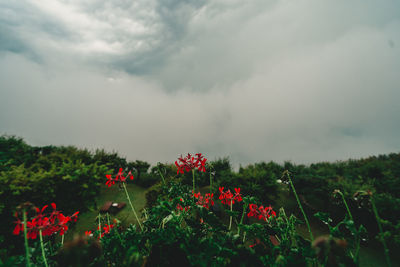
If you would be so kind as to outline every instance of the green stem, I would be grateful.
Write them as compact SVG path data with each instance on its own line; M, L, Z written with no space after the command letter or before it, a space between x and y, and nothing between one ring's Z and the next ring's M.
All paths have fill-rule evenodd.
M356 263L358 263L359 255L360 243L360 239L359 234L357 234L356 239L356 246L354 258Z
M158 171L162 179L164 186L165 184L165 179L158 165L157 164Z
M193 168L192 170L192 175L193 183L192 181L193 185L193 198L194 200L195 188L195 172Z
M383 229L381 224L381 220L378 214L377 208L376 208L374 200L372 196L371 197L371 201L372 207L376 220L378 224L378 226L381 236L381 241L384 247L385 259L386 257L387 265L390 267L391 265L390 257L389 254L389 250L386 244L385 239L383 235Z
M210 172L210 194L213 192L212 187L212 172Z
M360 243L359 235L358 231L355 237L356 244L355 253L353 256L353 254L350 250L350 254L356 264L358 262L358 258ZM347 201L346 201L344 196L342 192L338 190L337 192L341 195L342 200L345 206L350 219L354 222L352 215L348 206Z
M108 211L106 215L107 216L107 220L109 227L110 225L110 217Z
M64 233L61 238L61 245L63 245L64 241Z
M143 227L140 221L134 208L128 193L125 183L124 182L122 183L126 194L126 196L133 212L140 227L143 232Z
M146 208L144 208L143 211L144 211L145 219L148 220L148 216Z
M247 204L246 202L243 206L242 216L241 217L240 224L242 224L244 219L245 213L247 209ZM236 234L240 235L240 229L238 226L238 233Z
M40 241L42 253L42 256L45 266L48 267L48 265L45 254L43 239L42 235L42 231L40 228L39 233Z
M120 234L118 230L118 228L116 228L116 232L119 239L122 245L123 240L122 242L122 240ZM110 226L110 217L109 219L110 216L108 212L107 215L108 223Z
M232 220L232 215L230 215L229 230L231 230ZM232 200L231 198L230 209L231 213L233 209L232 207L233 205L232 204Z
M30 267L30 261L29 248L27 234L27 215L25 209L23 211L24 235L24 239L26 255L26 266L29 267Z
M98 222L99 236L99 241L101 238L101 215L99 212L98 218Z
M296 200L302 213L308 229L310 236L311 241L313 241L314 240L312 232L310 226L309 222L302 206L299 199L293 183L290 177L290 174L287 170L283 173L286 174L289 180L291 187L296 198Z
M347 203L342 192L340 191L337 192L341 195L343 202L344 203L348 214L351 220L354 222L353 218Z

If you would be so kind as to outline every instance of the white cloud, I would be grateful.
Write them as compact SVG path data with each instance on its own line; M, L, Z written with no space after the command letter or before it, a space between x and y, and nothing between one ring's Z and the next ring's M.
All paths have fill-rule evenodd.
M172 161L181 153L201 151L211 158L228 155L237 164L265 160L305 162L342 159L398 151L400 128L396 114L400 112L398 86L400 79L397 73L400 68L400 21L397 2L385 1L378 3L371 1L334 2L304 1L252 1L248 2L216 1L195 4L189 1L137 1L131 4L124 1L29 1L29 7L0 5L1 14L6 14L0 22L7 35L0 39L0 79L0 132L20 135L35 144L73 144L92 148L103 147L117 150L131 158L152 161ZM12 38L20 43L19 49L12 48L6 38ZM14 14L18 11L28 15L20 20ZM33 61L26 54L35 55L42 60Z

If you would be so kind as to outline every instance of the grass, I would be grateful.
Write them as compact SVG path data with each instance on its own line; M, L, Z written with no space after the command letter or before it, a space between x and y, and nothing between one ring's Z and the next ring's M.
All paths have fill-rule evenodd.
M77 223L73 229L73 231L69 231L66 236L66 240L71 240L75 234L84 235L85 231L91 230L93 231L97 229L97 222L96 218L98 214L100 208L106 201L119 202L124 202L127 204L120 212L115 215L110 214L111 219L116 218L121 221L123 227L127 227L130 223L135 224L136 220L134 215L128 203L124 190L116 185L112 186L113 187L102 186L99 196L96 198L97 208L92 210L80 213ZM127 188L134 207L139 212L143 209L146 203L145 195L146 189L136 185L132 184L127 184Z

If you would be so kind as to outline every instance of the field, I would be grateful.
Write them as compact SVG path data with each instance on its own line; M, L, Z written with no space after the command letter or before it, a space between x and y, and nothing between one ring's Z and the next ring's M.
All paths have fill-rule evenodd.
M98 215L98 209L94 209L83 213L79 216L79 219L75 227L71 232L66 235L66 240L72 239L74 234L84 235L86 231L90 230L94 230L97 226L97 222L96 218ZM117 187L113 187L109 188L106 186L102 186L98 197L96 197L96 202L100 206L107 201L120 202L127 202L126 198L122 190ZM127 187L130 195L132 199L132 202L136 210L142 210L146 203L145 195L146 189L133 184L128 184ZM121 225L126 228L130 223L135 224L136 221L135 217L130 209L129 204L118 213L115 216L111 215L111 218L116 218L121 221Z
M176 261L181 265L208 266L398 266L399 256L394 253L399 248L399 197L400 153L343 162L296 165L286 161L283 165L261 162L242 167L236 172L231 169L229 158L208 161L199 154L194 157L181 158L174 164L158 164L154 166L142 161L129 162L115 154L99 150L94 153L72 147L32 147L15 137L1 137L0 179L2 183L0 212L4 222L0 228L0 259L4 266L74 266L78 264L89 266L167 266ZM107 201L127 203L126 207L115 216L99 216L99 208ZM26 220L27 232L23 227Z
M385 266L385 258L382 252L383 249L379 242L369 242L367 243L363 243L360 250L360 266L368 267ZM75 234L84 235L85 231L97 227L97 220L95 219L98 215L97 210L84 212L80 215L79 220L74 228L66 236L66 240L71 240ZM111 200L115 202L126 202L126 199L123 193L123 190L117 187L110 187L102 186L99 196L95 198L100 207L101 204ZM132 201L135 209L139 210L143 209L146 203L145 195L147 189L130 183L127 187L130 195L134 196ZM295 212L297 207L296 200L291 196L287 190L281 190L275 203L276 207L285 207L288 212ZM121 223L125 228L130 224L136 224L136 219L127 205L123 210L111 218L116 218L121 221ZM328 235L330 230L318 220L314 219L310 221L310 222L313 233L317 236ZM297 230L305 239L308 234L307 227L304 225L297 226ZM395 255L399 257L393 257L393 262L400 262L400 255ZM198 189L202 192L208 192L209 186ZM398 266L394 264L393 266Z

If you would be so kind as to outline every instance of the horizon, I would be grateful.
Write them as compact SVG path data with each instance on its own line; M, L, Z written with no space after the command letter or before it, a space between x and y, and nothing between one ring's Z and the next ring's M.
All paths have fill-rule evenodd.
M314 164L327 163L334 164L338 163L342 163L354 160L355 161L359 161L374 157L377 158L383 156L388 156L392 154L399 155L400 151L398 152L392 152L381 154L368 155L368 156L356 158L349 158L340 160L328 161L317 161L308 163L304 163L294 162L289 160L285 160L280 162L274 160L270 160L266 161L264 160L256 161L245 164L237 163L233 163L228 154L227 155L215 158L210 158L203 154L204 157L207 158L207 162L228 159L229 162L233 171L238 172L241 167L245 168L251 165L262 163L267 163L267 164L271 162L283 166L287 162L288 162L296 166L302 166L309 167ZM125 156L120 153L116 150L107 150L103 149L107 153L117 153L118 156L124 158L129 162L133 162L137 160L146 162L150 164L150 168L156 166L158 162L150 162L139 158L129 159ZM159 162L163 164L169 164L174 165L174 162L180 157L187 155L189 153L193 155L198 152L188 152L177 155L175 159L168 161ZM28 145L34 147L38 147L55 146L51 144L41 146L32 145L23 138L18 136L12 135L3 135L1 136L10 137L20 138ZM65 145L65 147L71 146L75 147L79 149L86 150L93 155L98 150L103 150L100 148L96 148L90 149L83 147L79 147L72 145ZM64 146L63 144L59 146Z

